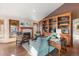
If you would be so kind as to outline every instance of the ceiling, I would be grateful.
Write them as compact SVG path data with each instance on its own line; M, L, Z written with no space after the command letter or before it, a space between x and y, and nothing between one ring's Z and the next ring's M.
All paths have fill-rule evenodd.
M29 18L35 20L40 20L48 15L62 5L64 3L3 3L1 4L0 2L0 16L12 16L25 18Z

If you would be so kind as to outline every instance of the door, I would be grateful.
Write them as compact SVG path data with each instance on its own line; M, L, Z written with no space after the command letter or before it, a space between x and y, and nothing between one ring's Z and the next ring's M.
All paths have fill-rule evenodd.
M79 17L78 19L74 19L73 22L73 46L75 47L79 47Z

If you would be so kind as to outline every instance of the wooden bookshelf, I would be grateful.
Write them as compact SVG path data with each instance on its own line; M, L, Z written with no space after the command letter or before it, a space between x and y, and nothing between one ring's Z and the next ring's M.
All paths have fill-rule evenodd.
M58 24L58 29L61 29L62 35L61 33L61 37L67 40L67 45L70 46L72 45L72 26L71 13L65 13L57 16Z
M40 21L40 26L42 23L42 32L44 35L48 35L48 37L50 33L51 34L53 30L54 32L54 29L61 29L61 33L62 31L61 37L65 37L67 40L67 44L70 45L72 45L72 39L71 41L72 37L72 23L71 16L71 12L67 12L69 13L66 13L54 16L47 18L44 19ZM44 29L45 31L47 33L44 33ZM66 38L66 37L67 37L68 38Z
M69 15L64 15L60 16L62 15L58 16L58 28L61 29L62 33L63 33L66 34L64 33L68 34L70 32L69 27L70 29L69 24L70 26L70 21L69 16L71 15L67 14Z
M42 20L42 30L43 34L47 35L48 33L49 28L48 24L48 20L44 20L43 22Z
M56 29L57 25L56 27L57 23L56 19L57 18L53 17L47 20L49 20L49 33L53 33L51 32L55 30L53 29Z

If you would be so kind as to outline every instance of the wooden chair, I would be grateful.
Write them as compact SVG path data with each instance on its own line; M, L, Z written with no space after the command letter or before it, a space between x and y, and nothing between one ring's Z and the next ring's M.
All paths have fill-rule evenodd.
M28 34L24 33L22 38L21 45L24 43L28 43L29 46L29 41L30 37L26 35Z
M21 45L22 38L23 36L21 32L18 32L17 34L16 41L16 45L19 46Z

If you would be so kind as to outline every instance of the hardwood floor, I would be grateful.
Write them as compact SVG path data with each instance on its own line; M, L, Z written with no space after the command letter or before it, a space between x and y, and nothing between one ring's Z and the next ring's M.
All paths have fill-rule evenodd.
M21 46L16 46L16 42L12 42L14 43L1 44L0 45L0 56L30 56L30 54ZM68 48L68 51L64 54L60 56L79 56L79 49L78 44L76 48L75 47L71 48Z
M19 56L30 56L30 54L21 46L16 46L16 54L14 55Z
M14 54L16 52L14 52L16 47L16 43L14 42L10 43L0 44L0 56L10 56Z
M0 56L30 56L27 52L22 46L18 46L17 48L16 43L17 42L11 42L13 43L0 44Z
M67 48L67 52L64 54L60 56L79 56L79 48L73 48L75 47L71 48Z

